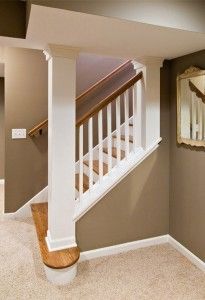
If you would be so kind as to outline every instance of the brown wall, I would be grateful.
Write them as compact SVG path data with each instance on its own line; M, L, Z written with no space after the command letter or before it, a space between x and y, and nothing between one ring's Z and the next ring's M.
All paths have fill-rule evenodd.
M4 78L0 78L0 179L4 179L4 148L5 144L4 135Z
M80 53L80 54L77 59L77 63L76 67L77 71L76 82L76 92L77 96L84 92L86 90L94 84L100 80L115 69L116 68L122 64L125 60L118 58L102 56L93 54L85 53Z
M176 78L177 74L183 73L185 69L192 65L205 69L205 50L200 52L192 54L175 59L172 62L171 79L171 156L171 181L170 204L170 234L192 252L203 260L205 260L205 241L203 233L205 232L205 218L204 214L205 210L205 203L204 199L205 195L205 150L202 148L191 147L183 145L178 145L176 141Z
M5 36L23 38L25 37L26 29L26 2L18 0L1 0L0 3L0 36Z
M166 234L169 232L169 66L166 62L161 72L161 135L163 139L161 144L158 149L141 164L111 191L95 206L77 222L77 239L79 247L83 251L117 244L150 237Z
M47 185L47 135L41 136L37 139L33 139L29 138L21 140L11 140L11 128L26 128L27 131L44 119L47 115L47 64L42 51L10 48L6 50L5 67L5 115L6 149L5 158L6 162L5 175L5 196L6 200L5 207L5 212L11 212L15 211L35 195Z

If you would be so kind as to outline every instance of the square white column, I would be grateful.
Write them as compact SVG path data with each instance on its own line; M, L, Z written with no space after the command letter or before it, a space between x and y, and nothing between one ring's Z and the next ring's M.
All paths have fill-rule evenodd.
M142 85L142 95L141 114L142 112L141 119L141 143L143 148L147 149L151 147L158 141L160 141L160 69L162 65L163 59L159 58L154 58L148 57L150 58L137 59L132 61L136 73L143 72Z
M48 60L48 148L48 230L46 239L49 250L52 251L68 248L76 246L75 231L75 223L73 220L75 205L75 141L76 115L75 111L76 87L76 58L78 53L78 49L54 45L49 45L48 49L46 53Z

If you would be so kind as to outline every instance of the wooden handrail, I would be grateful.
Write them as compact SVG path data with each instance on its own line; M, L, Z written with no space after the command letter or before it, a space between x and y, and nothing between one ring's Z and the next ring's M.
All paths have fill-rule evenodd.
M109 80L112 76L116 74L128 65L131 61L132 60L130 60L126 61L126 62L122 64L111 72L89 88L84 92L77 97L76 100L78 102L80 100L89 93L94 90L100 85L105 82Z
M205 96L196 86L190 79L189 82L189 86L191 91L195 93L198 98L201 98L202 102L205 103Z
M129 64L131 61L132 60L128 60L121 65L115 69L110 73L93 85L91 87L81 94L76 98L76 102L78 102L80 100L89 93L96 88L101 84L105 82L111 78L112 76L116 74ZM31 137L33 137L39 133L41 133L43 129L44 128L48 126L48 119L47 119L40 123L29 131L28 135Z
M76 125L78 127L84 123L86 121L92 117L102 109L122 94L139 80L142 79L142 72L140 72L140 73L136 75L129 80L118 89L101 101L96 105L88 112L82 116L82 117L77 120Z
M78 119L76 123L76 127L78 127L88 120L90 118L100 111L102 109L105 107L119 96L124 93L127 89L134 85L138 80L142 79L142 72L141 72L133 77L123 85L96 105L88 112Z
M28 135L31 137L33 137L39 133L41 133L41 132L43 129L44 128L48 126L48 119L44 120L44 121L40 123L28 132Z

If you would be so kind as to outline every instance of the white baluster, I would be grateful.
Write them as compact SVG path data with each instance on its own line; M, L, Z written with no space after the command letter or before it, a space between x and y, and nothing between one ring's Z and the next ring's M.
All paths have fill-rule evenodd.
M91 190L93 186L93 118L91 117L88 122L88 142L89 146L88 144L89 156L89 189Z
M198 99L198 139L201 140L202 140L202 103L201 99Z
M192 93L192 139L196 140L196 102L195 97L193 91Z
M99 150L98 148L99 152L99 181L101 181L103 177L103 134L102 117L102 110L100 110L98 114L98 134Z
M119 164L121 159L121 135L120 124L121 120L120 109L120 95L116 100L116 123L117 139L117 164Z
M109 103L107 107L107 141L108 157L108 171L109 173L112 168L112 133L111 135L112 131L112 122L111 115L112 117L111 110L111 103Z
M202 102L203 114L203 140L205 140L205 104L203 103Z
M79 129L79 200L81 200L83 193L83 125L81 125Z
M133 98L133 146L135 152L139 146L140 148L142 145L142 84L140 79L132 88Z
M124 93L124 106L125 122L125 154L126 158L128 157L129 153L129 105L128 90Z

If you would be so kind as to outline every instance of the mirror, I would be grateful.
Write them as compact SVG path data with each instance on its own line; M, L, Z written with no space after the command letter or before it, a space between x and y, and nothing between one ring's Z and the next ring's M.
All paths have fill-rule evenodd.
M182 74L177 77L177 139L178 143L182 143L194 146L205 146L205 71L192 66Z

